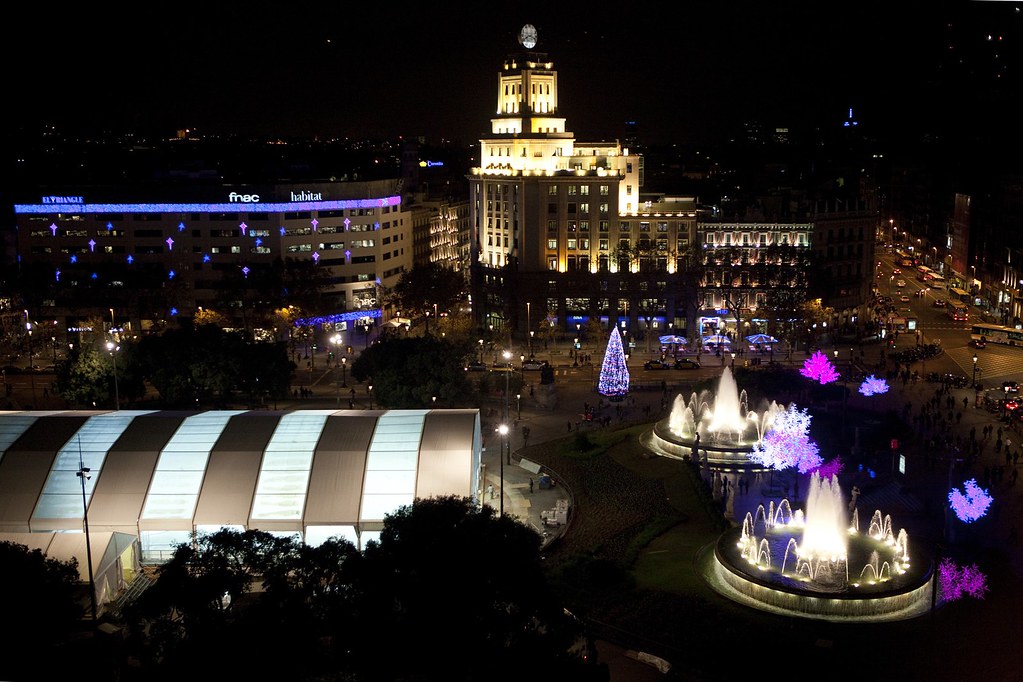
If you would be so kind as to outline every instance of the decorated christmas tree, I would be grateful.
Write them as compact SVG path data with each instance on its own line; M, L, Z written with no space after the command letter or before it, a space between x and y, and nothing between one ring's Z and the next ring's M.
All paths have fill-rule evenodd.
M839 376L837 371L824 354L818 349L813 355L805 361L800 373L805 377L819 381L820 384L827 384L838 380Z
M622 341L618 328L616 326L612 328L600 372L598 386L598 392L613 401L620 401L628 394L630 377L626 362Z

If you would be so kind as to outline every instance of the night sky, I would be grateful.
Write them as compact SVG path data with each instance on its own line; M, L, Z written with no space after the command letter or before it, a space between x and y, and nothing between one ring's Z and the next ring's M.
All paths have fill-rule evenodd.
M423 137L474 142L487 131L496 100L496 74L505 56L521 51L515 39L524 22L538 27L538 51L548 54L560 75L561 114L581 140L620 138L628 121L649 141L699 142L719 139L747 119L793 128L835 124L852 106L857 119L893 136L921 130L982 125L987 134L1007 124L1020 87L1021 2L960 2L934 9L896 2L629 3L626 14L565 2L515 3L507 16L478 3L416 3L410 11L389 3L298 3L263 5L223 2L138 4L116 20L104 5L78 5L26 20L4 44L7 87L19 95L7 100L19 122L168 132L190 126L206 132L282 136Z

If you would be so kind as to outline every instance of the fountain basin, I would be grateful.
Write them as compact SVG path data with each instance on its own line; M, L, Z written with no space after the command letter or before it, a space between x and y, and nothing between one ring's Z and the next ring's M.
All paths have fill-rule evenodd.
M823 620L877 622L915 618L928 612L931 605L933 582L933 558L915 550L913 560L907 572L884 582L854 581L852 573L858 573L873 547L871 539L867 538L862 544L852 540L849 551L850 581L860 583L832 589L810 586L793 574L783 575L775 569L762 569L754 566L741 556L738 546L742 529L733 528L723 534L710 550L702 552L699 564L704 578L715 591L737 602L757 609L790 616Z

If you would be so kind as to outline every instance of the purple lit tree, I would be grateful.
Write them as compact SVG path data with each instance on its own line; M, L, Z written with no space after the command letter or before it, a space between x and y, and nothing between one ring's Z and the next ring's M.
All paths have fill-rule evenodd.
M621 401L628 393L629 389L630 377L626 361L621 337L617 326L613 326L611 332L604 357L598 381L598 392L613 401Z
M839 457L835 457L835 458L824 463L817 467L815 470L822 480L829 480L834 476L839 475L844 469L844 464Z
M985 574L974 564L967 566L960 566L956 564L949 558L943 558L939 566L939 586L941 595L945 601L955 601L966 595L979 599L983 599L988 590Z
M885 379L881 378L877 378L873 375L869 375L863 382L859 388L859 392L865 396L870 396L883 394L888 392L889 387Z
M827 384L838 380L839 374L824 354L819 349L809 358L805 361L800 373L805 377L819 381L822 384Z
M819 448L808 436L809 426L811 418L806 409L798 410L794 404L790 404L787 410L778 414L760 442L756 443L748 457L751 461L771 468L780 470L795 466L802 475L820 466L823 461L819 454Z
M948 496L950 506L960 520L969 523L978 519L985 515L993 499L991 495L985 490L980 488L975 479L970 479L964 483L965 493L953 487Z

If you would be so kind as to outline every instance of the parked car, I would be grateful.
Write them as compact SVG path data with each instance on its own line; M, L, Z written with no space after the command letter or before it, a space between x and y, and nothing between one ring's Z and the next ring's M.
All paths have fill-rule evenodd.
M489 370L486 364L478 361L470 362L466 367L466 371L480 371L484 372Z
M533 359L529 360L525 360L522 364L522 370L541 370L545 362Z
M674 365L674 369L698 369L701 367L701 363L695 360L688 358L683 358L676 361Z
M651 370L670 369L671 365L670 365L665 362L656 359L652 359L644 363L644 369Z

